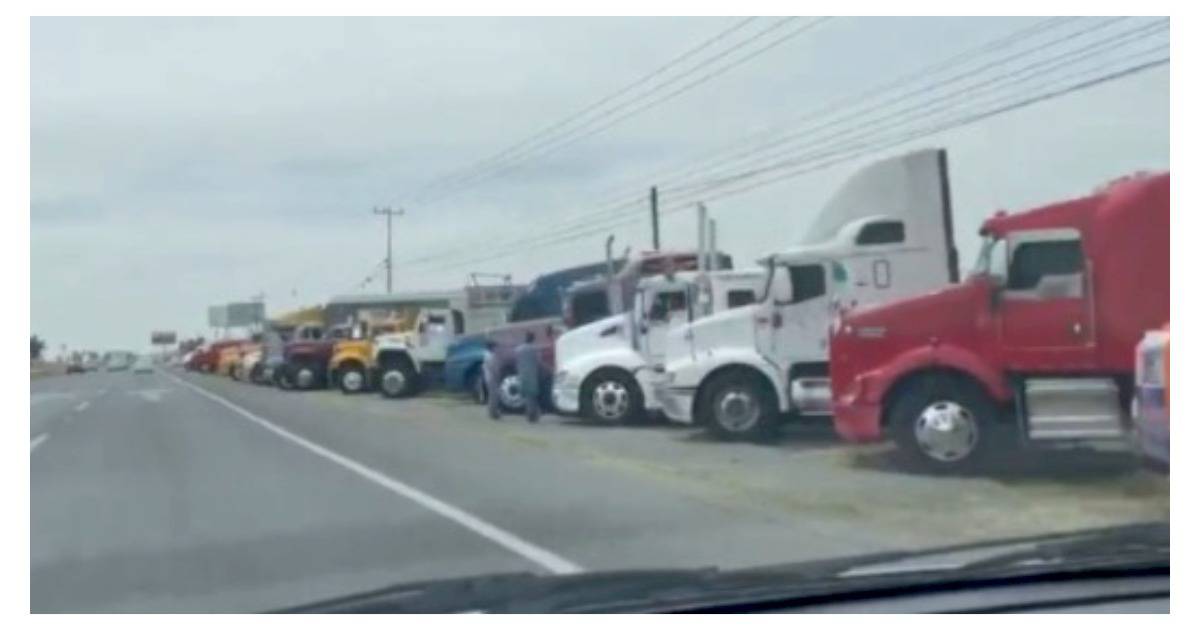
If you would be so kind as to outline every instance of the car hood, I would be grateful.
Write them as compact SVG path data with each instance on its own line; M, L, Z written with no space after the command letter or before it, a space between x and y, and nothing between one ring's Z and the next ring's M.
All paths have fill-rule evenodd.
M554 576L515 573L405 584L281 611L341 613L552 612L701 612L821 597L826 598L899 587L933 590L972 580L1030 578L1089 570L1169 570L1169 524L1161 522L957 546L918 552L899 551L849 558L804 562L728 572L714 568L601 572Z

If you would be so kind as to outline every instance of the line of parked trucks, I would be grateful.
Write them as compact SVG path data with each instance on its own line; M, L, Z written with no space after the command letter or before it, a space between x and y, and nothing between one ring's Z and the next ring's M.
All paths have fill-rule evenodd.
M435 386L469 393L480 404L495 394L504 410L519 411L524 403L512 364L513 349L531 333L542 352L544 407L606 423L633 423L652 415L703 428L722 439L768 440L789 417L832 416L837 433L849 441L891 440L912 460L934 470L961 470L1000 459L1015 449L1127 444L1131 433L1149 456L1167 455L1165 331L1169 316L1169 174L1135 174L1106 185L1087 196L1012 214L1000 212L982 223L980 257L963 280L954 242L947 153L935 148L876 162L850 177L824 206L797 246L763 256L754 267L739 269L717 247L715 224L700 206L696 249L613 255L609 239L604 261L543 274L527 285L473 285L451 292L334 298L326 306L276 318L255 340L217 341L189 356L188 367L291 390L335 386L350 395L374 389L384 396L403 399ZM505 367L494 393L482 379L481 360L489 342Z

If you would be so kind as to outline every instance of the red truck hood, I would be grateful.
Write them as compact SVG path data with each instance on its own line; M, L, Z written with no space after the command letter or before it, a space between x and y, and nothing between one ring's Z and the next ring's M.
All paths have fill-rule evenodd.
M830 371L835 396L840 395L856 376L878 369L909 350L934 343L973 344L975 335L987 326L987 322L978 321L980 317L988 317L987 302L991 286L985 278L970 278L961 284L949 286L934 292L908 299L857 310L844 317L832 338Z
M326 356L331 355L335 340L305 340L289 342L284 347L284 358L300 355L307 355Z
M990 286L986 279L972 277L960 284L948 286L929 293L902 300L870 306L852 311L843 318L843 329L882 328L887 336L919 336L924 340L930 335L954 331L973 324L977 311L976 306L981 296L986 299Z

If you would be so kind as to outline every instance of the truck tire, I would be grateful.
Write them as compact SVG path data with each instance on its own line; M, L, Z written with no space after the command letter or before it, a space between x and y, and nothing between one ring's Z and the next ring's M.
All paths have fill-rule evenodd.
M322 384L322 371L318 365L313 362L307 361L295 365L293 376L295 388L299 390L311 390L320 388Z
M402 398L414 395L418 389L418 375L408 359L393 359L381 365L379 375L379 391L385 398Z
M947 375L932 375L904 385L886 412L887 431L898 446L902 455L909 463L927 471L941 473L971 472L978 469L999 450L1004 433L1000 420L1000 411L987 394L972 379Z
M252 365L249 375L249 382L255 384L261 384L262 380L262 373L263 367L261 363L256 363Z
M581 388L580 395L580 410L584 418L594 422L614 425L631 424L640 421L644 416L644 397L635 379L623 370L613 369L603 369L588 377Z
M280 389L286 391L291 391L296 388L292 379L290 366L284 364L277 367L274 371L273 377L276 386Z
M515 370L509 369L502 373L498 387L499 405L502 411L509 413L519 413L524 411L525 404L520 384L520 380Z
M335 376L337 384L342 393L348 395L356 394L364 392L369 388L368 377L364 366L356 361L347 361L337 369Z
M779 421L778 405L774 393L760 376L747 370L736 370L717 376L714 381L704 388L700 405L701 420L710 434L720 440L733 441L770 441L777 436Z

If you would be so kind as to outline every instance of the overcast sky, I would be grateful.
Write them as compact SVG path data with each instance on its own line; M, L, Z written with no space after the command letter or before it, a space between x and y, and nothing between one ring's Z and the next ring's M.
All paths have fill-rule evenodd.
M507 272L522 281L557 267L602 260L604 235L615 234L619 248L649 246L648 220L548 246L505 248L503 257L467 264L473 258L490 258L505 241L548 233L565 214L593 212L611 197L642 195L658 174L698 163L750 136L769 141L817 120L811 112L1036 23L1039 19L835 19L814 27L727 71L607 129L434 202L417 203L413 193L433 178L477 162L615 92L729 26L737 19L33 19L32 26L31 330L57 348L145 348L151 328L204 333L206 306L265 294L269 312L323 301L336 293L383 290L382 278L358 288L385 255L384 224L371 207L404 204L408 213L396 222L396 261L454 252L455 257L397 267L397 289L462 287L470 271ZM1169 65L710 202L720 225L721 246L741 265L800 240L814 212L842 179L869 161L921 147L942 146L949 150L958 244L968 261L976 251L975 229L982 218L1000 208L1015 210L1087 192L1124 172L1169 169ZM1149 59L1168 35L1129 38L1125 49L1080 53L1078 70L1063 66L1063 78ZM1041 41L1094 27L1071 41L1077 46L1151 24L1143 19L1103 25L1085 20L1046 31ZM664 216L663 239L667 246L691 246L696 236L692 212ZM689 60L697 63L777 22L761 17ZM738 53L747 53L804 24L801 19L748 42ZM682 193L663 196L664 209L697 200ZM995 93L997 99L1047 84L1050 79ZM939 104L969 108L965 94ZM866 116L844 123L870 132ZM740 57L733 54L707 66L710 71ZM852 98L830 111L848 111L860 102ZM1046 47L1042 60L1062 50Z

